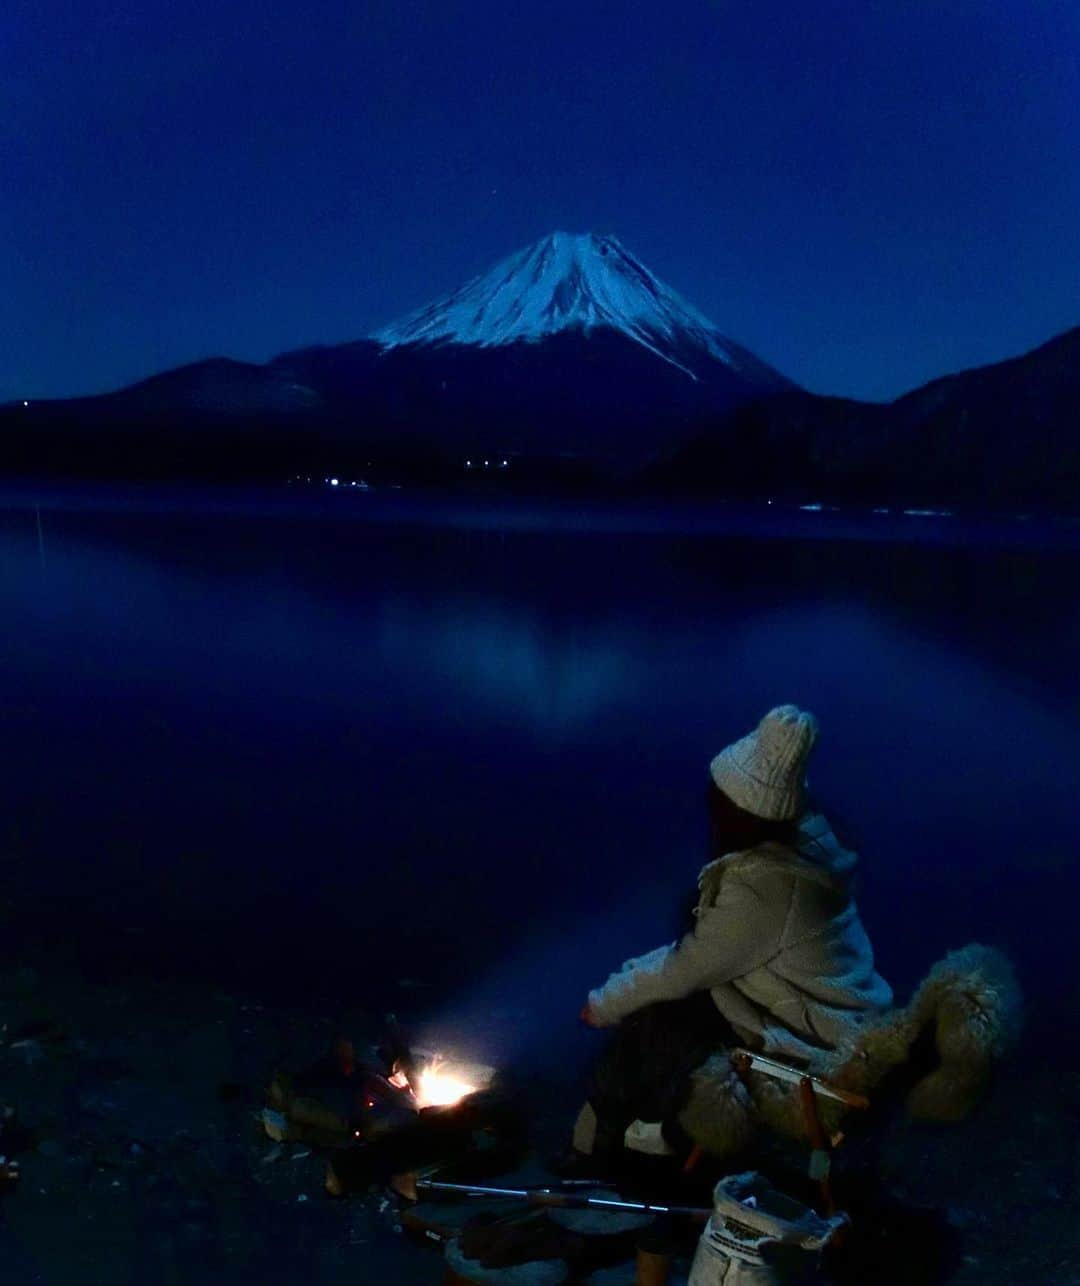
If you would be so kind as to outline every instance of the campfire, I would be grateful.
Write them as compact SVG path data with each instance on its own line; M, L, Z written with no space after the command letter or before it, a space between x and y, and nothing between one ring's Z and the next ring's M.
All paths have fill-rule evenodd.
M407 1091L418 1109L455 1106L468 1096L489 1085L494 1075L493 1069L482 1066L456 1063L437 1055L426 1055L415 1070L407 1071L401 1063L396 1063L392 1073L388 1078L390 1084L399 1090Z
M524 1147L525 1125L521 1110L494 1067L413 1046L391 1015L383 1042L372 1051L372 1061L358 1057L352 1042L343 1036L334 1043L329 1056L299 1073L276 1075L269 1087L262 1125L273 1141L305 1141L331 1152L326 1184L332 1196L366 1191L374 1183L414 1182L416 1173L443 1165L511 1169Z
M311 1142L330 1151L326 1182L327 1192L336 1197L364 1192L377 1183L389 1184L402 1196L413 1190L417 1175L449 1164L486 1174L514 1168L524 1149L525 1123L519 1106L494 1067L413 1046L391 1015L383 1042L373 1050L374 1062L358 1058L351 1041L341 1037L329 1055L304 1073L274 1078L269 1090L263 1126L276 1143L286 1139Z

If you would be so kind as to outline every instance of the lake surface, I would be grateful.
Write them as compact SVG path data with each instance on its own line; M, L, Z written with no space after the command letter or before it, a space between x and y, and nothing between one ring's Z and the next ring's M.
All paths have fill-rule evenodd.
M136 971L363 1007L416 1009L455 1025L501 1023L499 1040L525 1045L572 1026L585 993L628 955L670 939L704 856L704 792L708 758L780 701L813 709L823 724L811 784L864 855L860 900L883 970L903 993L944 950L975 938L1003 945L1020 964L1039 1026L1076 1009L1077 836L1080 831L1080 610L1077 542L1061 532L759 512L582 511L398 496L68 492L42 496L23 489L0 503L0 915L7 958L72 961L92 975Z

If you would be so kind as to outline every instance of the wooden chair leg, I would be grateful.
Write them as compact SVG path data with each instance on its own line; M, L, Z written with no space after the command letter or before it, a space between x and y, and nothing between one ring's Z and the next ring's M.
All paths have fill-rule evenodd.
M704 1154L703 1149L699 1146L695 1145L688 1156L682 1171L684 1175L691 1175L701 1161Z
M820 1118L814 1086L810 1078L804 1077L799 1084L800 1097L804 1120L812 1149L810 1177L818 1182L824 1216L829 1217L837 1212L830 1177L831 1164L829 1143Z

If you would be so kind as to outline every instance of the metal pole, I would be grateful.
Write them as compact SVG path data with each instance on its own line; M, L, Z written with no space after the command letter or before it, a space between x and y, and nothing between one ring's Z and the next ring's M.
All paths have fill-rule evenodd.
M556 1192L549 1189L521 1189L452 1184L420 1179L416 1185L417 1195L440 1194L462 1196L470 1198L496 1198L518 1200L534 1206L576 1209L592 1209L612 1211L658 1214L685 1217L704 1223L711 1217L712 1210L694 1207L672 1206L601 1197L594 1197Z

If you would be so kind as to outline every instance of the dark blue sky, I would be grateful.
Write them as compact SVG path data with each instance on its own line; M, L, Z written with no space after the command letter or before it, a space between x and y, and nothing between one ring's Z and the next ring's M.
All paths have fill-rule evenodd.
M294 345L356 338L553 229L610 231L731 335L812 389L883 398L948 370L1017 353L1080 321L1080 12L1075 0L458 0L5 0L0 27L0 398L94 392L212 352L259 360Z

